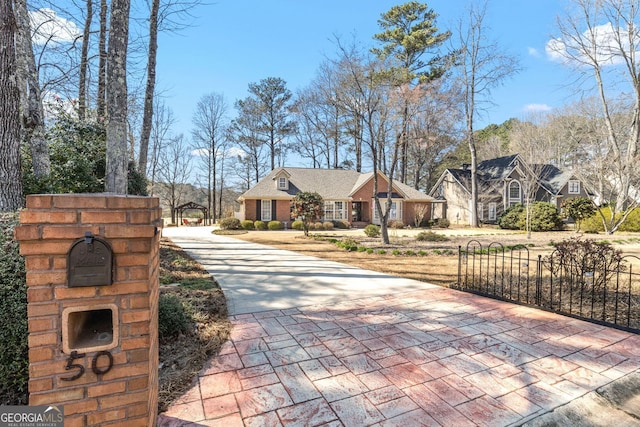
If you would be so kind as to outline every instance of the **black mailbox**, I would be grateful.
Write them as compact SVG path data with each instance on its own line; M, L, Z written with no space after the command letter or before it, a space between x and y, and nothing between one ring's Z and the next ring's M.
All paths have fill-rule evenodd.
M113 255L112 250L108 242L98 237L93 236L90 232L86 232L85 237L74 242L69 250L67 262L68 266L68 287L75 287L112 285L113 259Z

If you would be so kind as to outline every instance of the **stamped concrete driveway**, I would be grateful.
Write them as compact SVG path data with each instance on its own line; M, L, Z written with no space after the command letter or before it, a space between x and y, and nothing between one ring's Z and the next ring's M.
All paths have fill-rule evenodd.
M192 388L159 417L160 426L424 426L595 425L638 426L640 418L640 336L526 307L502 302L410 280L398 278L210 234L210 227L164 229L164 233L198 260L218 279L229 301L233 331L222 351L200 373Z

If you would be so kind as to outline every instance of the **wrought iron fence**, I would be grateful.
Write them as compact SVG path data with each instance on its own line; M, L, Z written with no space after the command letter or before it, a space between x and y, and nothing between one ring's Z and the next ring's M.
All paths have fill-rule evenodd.
M465 247L459 246L457 289L463 290L503 300L535 306L543 309L634 332L640 334L640 258L633 256L622 256L612 259L596 253L584 254L578 257L554 251L548 256L532 256L526 246L520 245L506 247L496 241L484 247L479 241L470 240Z

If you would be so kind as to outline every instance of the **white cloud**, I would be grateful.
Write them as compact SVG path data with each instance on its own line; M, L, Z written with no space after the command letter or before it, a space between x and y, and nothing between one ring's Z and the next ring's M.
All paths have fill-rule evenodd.
M38 44L44 44L48 42L63 43L71 42L81 36L81 32L75 23L57 15L52 9L44 8L29 12L30 16L33 33L33 43Z
M523 111L527 113L534 113L547 112L552 110L553 108L546 104L528 104L524 106Z
M226 158L234 158L239 156L242 157L246 157L247 153L239 148L233 147L228 150L224 151L225 152L221 154ZM191 151L191 155L201 157L207 157L209 154L209 150L206 148L199 148ZM217 156L220 157L220 155Z
M592 63L593 61L589 57L595 51L597 61L602 65L616 65L622 62L620 51L622 49L629 50L629 34L618 34L610 22L602 25L596 26L591 31L586 31L582 33L578 40L574 39L569 42L561 39L552 39L547 42L545 49L548 58L553 61L567 64L576 63ZM624 44L621 48L617 42L618 39ZM639 40L635 40L636 46Z
M540 57L540 53L539 52L536 48L530 47L528 47L528 54L531 56L536 57Z

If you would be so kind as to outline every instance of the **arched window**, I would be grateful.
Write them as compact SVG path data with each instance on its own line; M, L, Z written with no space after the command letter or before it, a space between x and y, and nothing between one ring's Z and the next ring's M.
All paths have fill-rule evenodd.
M521 186L519 182L517 181L511 181L509 184L508 190L509 200L509 206L516 204L521 203Z

